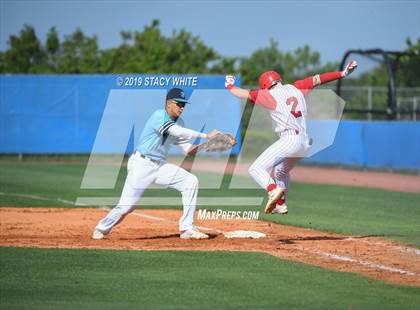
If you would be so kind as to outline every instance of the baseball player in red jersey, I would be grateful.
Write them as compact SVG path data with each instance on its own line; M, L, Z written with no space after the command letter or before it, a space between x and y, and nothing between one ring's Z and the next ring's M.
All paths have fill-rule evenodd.
M305 96L315 87L345 77L357 67L356 61L350 61L342 71L314 75L290 84L283 84L280 74L274 71L269 71L262 74L259 79L260 89L254 90L247 90L234 86L235 76L227 75L225 81L225 87L234 95L242 99L248 99L254 104L262 106L268 110L272 119L273 128L279 136L279 140L266 149L249 168L249 173L260 186L267 190L269 199L265 208L265 213L287 214L288 210L286 205L287 193L290 181L290 171L307 152L310 146L309 138L306 131L306 122L307 112Z

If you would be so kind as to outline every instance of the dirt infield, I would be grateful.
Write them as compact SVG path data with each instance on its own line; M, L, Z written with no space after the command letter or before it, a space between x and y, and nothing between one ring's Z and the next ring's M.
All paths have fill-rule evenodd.
M107 211L94 209L24 208L0 208L0 246L59 248L124 249L135 250L190 250L263 252L284 259L296 261L344 272L351 272L390 282L420 287L420 250L395 243L388 240L370 237L353 237L254 220L215 220L197 221L197 225L212 235L209 240L181 240L176 225L182 211L172 210L138 210L131 214L105 240L91 240L91 233L98 220L104 216ZM251 230L266 233L267 237L259 239L227 239L220 233L235 230Z

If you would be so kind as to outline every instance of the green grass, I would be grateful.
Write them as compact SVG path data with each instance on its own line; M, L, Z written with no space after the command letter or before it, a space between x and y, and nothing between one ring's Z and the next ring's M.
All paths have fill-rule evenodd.
M289 216L276 216L276 221L297 226L308 227L329 231L366 236L378 236L403 241L420 246L420 194L392 192L384 190L341 186L321 185L293 184L290 191L289 210ZM273 216L263 216L265 220Z
M290 213L286 216L261 214L261 219L299 226L360 236L378 236L401 241L420 247L420 194L392 192L384 190L341 186L304 184L292 183L288 203ZM80 185L86 165L71 163L55 163L51 164L44 162L0 163L0 191L9 195L0 195L0 206L36 206L67 207L69 206L54 199L58 198L75 201L77 197L119 197L126 174L125 169L121 169L115 189L107 190L81 190ZM263 190L253 189L239 190L241 189L221 190L200 189L199 196L263 197L267 194ZM175 190L152 190L146 191L145 196L170 196L181 197ZM262 207L229 207L221 205L216 207L207 207L207 209L246 210L258 210L262 211ZM48 201L12 196L13 193L42 196L53 199L52 201ZM202 184L216 176L210 173L200 173L198 176ZM250 177L237 177L241 183L249 183Z
M416 309L420 303L420 292L418 288L391 285L352 274L336 272L302 264L284 261L264 254L217 252L154 252L130 251L31 249L0 248L0 309L109 309L120 308L163 309L393 309ZM292 225L363 236L374 235L403 241L420 247L420 196L416 194L391 192L383 190L324 185L314 185L293 183L288 202L290 212L288 216L268 216L262 214L260 218ZM81 190L80 186L85 168L84 164L62 162L58 163L38 162L8 163L0 162L0 193L0 206L34 206L69 207L55 199L59 198L73 201L78 197L91 197L96 196L119 197L125 177L125 168L121 170L115 189L107 190ZM201 189L199 196L232 196L265 197L265 191L255 189L222 191ZM147 190L146 196L180 196L173 190ZM257 207L229 207L221 205L210 209L262 210L261 206ZM52 199L47 201L9 195L14 193L40 196ZM216 177L209 173L199 173L200 183ZM250 180L244 176L240 181L246 183Z
M133 251L36 249L9 248L0 248L1 267L0 274L0 308L5 309L181 309L395 309L417 309L420 302L420 288L392 285L352 274L335 272L312 266L280 260L265 254L229 252L155 252Z
M28 194L52 198L60 198L73 201L79 196L87 195L98 196L118 196L121 192L125 176L121 176L115 190L81 190L80 187L86 165L79 164L59 163L50 164L46 162L32 163L24 163L14 164L0 164L0 192L13 193ZM0 203L3 205L32 206L65 206L65 204L60 204L56 202L40 201L33 199L22 198L10 196L0 197ZM120 170L124 172L125 168Z

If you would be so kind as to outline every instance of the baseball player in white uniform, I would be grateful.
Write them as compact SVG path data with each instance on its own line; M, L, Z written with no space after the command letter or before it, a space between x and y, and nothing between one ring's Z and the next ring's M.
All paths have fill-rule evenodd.
M281 75L274 71L269 71L262 74L259 79L260 89L256 90L247 90L234 86L235 76L227 75L225 81L226 88L234 95L242 99L249 99L253 104L260 105L269 110L274 130L279 136L279 140L266 149L249 168L249 173L258 184L268 192L268 201L265 209L266 213L288 214L286 202L290 179L290 171L307 152L310 146L310 140L306 131L306 123L307 111L305 97L314 87L345 77L357 67L356 61L351 61L346 66L342 72L332 72L308 77L290 84L283 85Z
M190 140L198 138L212 138L220 132L215 130L208 134L202 133L183 127L184 123L180 117L187 102L183 90L174 87L167 93L165 109L155 111L148 120L141 134L139 143L134 152L130 157L127 165L128 173L118 205L109 212L106 217L99 221L93 233L92 239L102 239L106 235L110 233L113 227L123 220L123 218L135 209L135 205L152 182L175 189L182 193L183 214L179 221L180 238L187 239L205 239L209 236L198 231L193 225L198 189L198 180L194 175L175 165L166 163L167 155L171 145L178 145L185 154L191 155L196 153L198 147L191 145Z

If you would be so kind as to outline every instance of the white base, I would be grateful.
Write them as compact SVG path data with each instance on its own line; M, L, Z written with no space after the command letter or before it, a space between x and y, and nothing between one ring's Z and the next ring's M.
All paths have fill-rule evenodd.
M256 239L266 237L266 234L260 232L254 231L236 230L237 231L225 232L223 233L226 238L249 238Z

